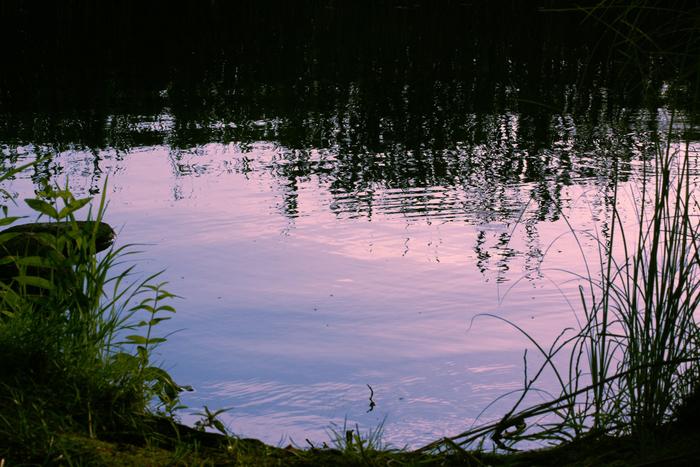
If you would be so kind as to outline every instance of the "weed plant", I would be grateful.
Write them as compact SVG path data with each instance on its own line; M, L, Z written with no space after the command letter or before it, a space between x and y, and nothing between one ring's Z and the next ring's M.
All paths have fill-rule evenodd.
M25 201L38 215L37 221L45 218L63 228L37 233L0 232L1 264L12 267L16 273L0 282L0 438L0 459L21 459L41 463L53 463L61 459L63 449L55 435L59 433L75 433L99 439L124 436L138 436L148 430L144 415L153 411L171 414L178 408L178 395L183 388L177 385L167 372L152 364L153 349L165 340L155 332L158 324L168 319L175 310L168 302L174 296L164 289L165 284L156 282L157 274L140 281L132 281L133 268L122 264L132 252L128 246L113 248L97 257L98 234L105 211L105 198L101 198L96 208L89 207L87 222L78 222L75 217L78 210L90 204L91 198L76 199L68 190L46 189L35 198ZM20 235L31 235L25 251L13 251L7 248ZM0 218L0 227L16 223L17 217Z
M673 111L665 141L657 141L652 165L645 165L640 182L635 225L626 224L618 208L619 186L613 186L609 228L607 234L575 231L569 222L569 228L579 246L586 273L578 274L581 309L577 330L565 329L549 346L537 341L523 328L511 323L538 351L543 363L530 372L525 363L525 383L513 407L502 418L426 446L422 450L446 450L483 445L489 438L495 447L507 451L527 440L554 444L588 437L627 436L644 444L655 439L673 423L696 427L700 409L700 333L698 325L698 306L700 302L700 206L698 202L697 151L674 138L674 115ZM677 83L668 83L668 103L672 108L685 109L697 104L697 94L680 93L693 82L697 90L699 39L698 7L681 1L662 6L648 1L627 2L604 0L588 8L578 7L549 10L583 12L586 19L600 23L625 47L614 48L623 55L609 58L620 65L621 78L637 69L643 75L648 60L661 60L677 70ZM558 384L559 393L539 404L526 407L527 396L547 394L537 388L546 373ZM596 258L586 257L581 246L588 235L598 247ZM651 96L656 96L655 81L649 80ZM667 23L658 22L658 13L664 13Z
M655 438L672 422L682 416L680 410L698 389L700 366L700 330L696 316L700 299L700 206L697 199L696 156L688 145L673 144L671 130L665 144L658 143L653 164L643 170L634 225L625 224L618 208L618 187L614 186L609 234L578 232L568 225L581 250L586 273L577 277L583 281L579 287L582 309L576 332L565 331L548 347L538 342L523 329L512 323L539 351L543 362L530 377L526 371L524 388L512 409L501 419L427 446L427 450L451 445L470 446L489 437L498 448L510 450L523 441L536 441L554 444L583 437L626 436L645 442ZM559 383L559 395L541 404L523 408L527 396L535 392L545 373ZM584 236L590 236L597 245L598 255L594 263L582 253Z

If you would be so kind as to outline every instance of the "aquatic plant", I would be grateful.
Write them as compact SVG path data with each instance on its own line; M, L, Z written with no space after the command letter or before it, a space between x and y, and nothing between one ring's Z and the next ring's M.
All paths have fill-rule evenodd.
M353 427L349 427L345 419L342 426L332 427L328 430L331 446L342 455L346 463L355 462L362 465L385 465L392 454L394 454L407 451L404 449L393 449L383 441L384 427L385 419L375 428L370 428L363 434L357 424Z
M144 415L154 412L172 415L179 406L179 394L184 388L176 384L168 373L153 363L153 349L166 339L155 334L156 326L176 311L167 302L175 296L165 290L165 283L156 283L158 273L136 281L133 268L123 262L134 251L129 245L113 248L100 255L96 255L102 234L105 200L104 195L93 209L90 198L76 198L66 189L45 188L36 198L26 200L27 205L38 214L37 220L44 218L62 227L31 233L31 242L17 243L17 237L27 233L9 230L0 233L0 247L3 251L2 266L10 265L15 273L0 280L0 365L3 374L0 383L0 440L0 458L32 460L39 462L56 462L61 455L61 447L56 444L55 433L84 433L92 438L106 434L147 432ZM83 208L88 208L87 222L78 222L76 212ZM0 222L1 226L12 225L18 218L5 216ZM27 245L25 251L15 251L17 245Z
M619 186L614 185L608 234L581 232L568 225L580 249L586 273L576 275L582 282L579 288L581 310L576 331L565 329L549 347L539 343L523 328L509 322L533 344L544 362L528 375L526 358L524 386L514 406L500 419L452 437L448 442L465 447L489 437L498 448L509 450L524 441L556 443L586 436L630 435L641 441L656 436L665 425L677 418L678 409L696 391L700 377L700 331L696 316L700 299L700 209L697 198L698 182L695 177L696 156L687 143L673 143L673 116L666 142L657 142L654 161L642 171L636 218L632 225L625 223L618 209ZM542 403L523 408L528 397L537 390L546 373L558 382L559 394ZM584 256L582 244L586 235L597 244L597 258ZM444 446L444 441L429 444L428 449Z
M429 444L423 450L462 448L489 440L500 450L512 450L521 442L534 441L554 444L588 437L627 436L643 442L656 437L671 423L683 421L683 411L697 404L700 376L700 330L696 314L700 300L700 256L698 249L700 230L696 152L677 128L677 110L671 110L665 141L657 141L650 162L642 160L641 191L631 195L636 201L636 220L626 224L617 206L622 194L614 172L609 219L605 233L576 231L562 212L579 248L586 272L573 274L581 281L579 292L581 307L577 329L564 329L549 346L537 341L526 329L495 315L518 330L537 351L543 362L531 372L525 357L525 381L513 406L503 417L450 438ZM610 60L619 65L619 72L627 76L636 68L642 75L650 61L662 60L677 72L673 82L662 83L667 108L683 111L697 103L697 94L678 100L681 91L697 80L697 59L700 48L697 6L681 1L659 7L651 2L606 0L587 7L547 9L551 12L580 11L586 19L603 25L608 34L625 47L611 48ZM548 373L560 393L554 395L538 387ZM598 249L593 258L584 255L583 240L592 240ZM544 402L527 406L533 395L551 394ZM651 79L648 86L660 85ZM658 96L649 91L650 99Z

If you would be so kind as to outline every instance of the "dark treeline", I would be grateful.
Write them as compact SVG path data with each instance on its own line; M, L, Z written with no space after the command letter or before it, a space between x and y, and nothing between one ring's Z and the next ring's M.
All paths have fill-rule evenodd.
M582 179L593 180L603 191L629 174L634 161L647 156L658 131L658 110L671 96L663 91L669 83L683 82L683 102L692 102L697 43L692 22L699 17L695 2L669 1L661 7L643 4L634 7L612 0L592 11L556 0L524 1L333 0L295 1L53 1L6 0L0 3L0 62L0 148L4 152L3 164L14 164L24 152L16 146L32 144L30 151L52 155L65 148L84 148L95 152L91 191L101 188L101 159L141 146L168 145L176 176L209 169L190 149L213 142L238 145L244 154L262 140L279 146L272 162L244 156L230 164L238 171L262 171L273 175L285 197L279 208L291 219L299 214L298 185L313 177L331 192L330 209L339 216L408 212L418 215L438 205L446 218L467 218L474 223L514 219L530 198L538 220L557 219L561 210L562 188ZM59 169L47 161L36 169L35 181L47 180ZM415 190L416 196L393 197L394 190ZM419 191L435 186L435 200Z
M272 141L289 150L270 169L293 191L299 178L321 174L338 192L361 192L377 185L392 188L471 185L499 186L537 181L544 204L575 177L609 176L610 160L627 163L639 147L630 130L648 142L654 132L664 84L680 79L692 84L688 57L697 40L684 26L698 17L694 2L671 1L661 7L629 9L624 3L611 1L591 12L567 2L374 0L365 2L324 0L284 2L260 1L54 1L7 0L0 3L0 46L3 71L0 75L0 143L11 146L23 144L121 149L160 144L185 149L215 141L240 144L243 149L258 140ZM334 157L324 161L309 155L309 149L329 149Z
M584 88L614 83L611 87L630 99L641 96L650 79L669 78L672 68L665 63L650 71L648 59L636 50L645 44L625 42L608 27L621 13L620 7L601 9L589 18L581 10L561 11L569 3L547 0L536 2L502 1L490 2L400 0L354 1L315 0L287 2L269 1L70 1L41 2L25 0L6 0L0 6L3 71L0 81L0 107L14 111L51 112L104 109L109 113L155 113L162 103L157 92L168 87L189 90L214 83L221 89L246 91L252 84L285 87L322 83L381 82L382 86L429 81L476 81L471 97L477 107L490 107L500 87L513 81L527 99L548 101L545 91L557 82L575 83ZM656 47L680 42L667 32L684 29L677 21L693 17L687 14L694 2L668 2L662 10L634 16L640 27L652 23ZM202 96L189 93L189 106L202 106ZM636 75L629 73L629 57L637 55L640 60L633 63ZM654 74L663 69L666 77Z
M158 144L184 149L214 141L246 145L260 140L273 141L289 150L285 162L271 168L293 186L298 177L324 173L343 191L360 191L378 183L390 187L453 185L481 180L485 184L537 181L559 187L573 177L607 175L612 157L627 161L639 145L630 134L645 138L655 132L657 109L668 98L661 91L668 82L686 83L683 103L692 102L696 88L699 10L697 1L637 2L609 1L325 0L274 1L268 0L113 0L2 0L0 6L0 145L27 144L121 149ZM320 163L309 156L309 148L332 149L334 161Z

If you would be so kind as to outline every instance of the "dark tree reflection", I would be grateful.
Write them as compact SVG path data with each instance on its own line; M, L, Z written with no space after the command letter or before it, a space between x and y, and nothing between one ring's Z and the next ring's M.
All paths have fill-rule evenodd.
M0 30L3 70L0 74L0 135L4 164L12 164L28 144L38 154L88 148L95 156L87 174L92 192L100 188L102 150L114 151L117 158L127 157L136 148L167 145L176 179L219 170L199 161L197 149L212 142L235 145L243 152L225 168L244 174L262 170L275 179L283 196L278 210L292 220L301 213L299 184L314 178L330 195L328 207L337 217L401 216L464 221L472 223L513 222L528 204L538 222L557 220L562 208L562 189L583 180L592 181L604 192L616 181L630 176L657 137L657 109L665 103L664 85L680 76L688 82L687 96L693 95L693 75L684 72L677 55L636 55L636 63L626 59L633 53L599 21L585 21L580 11L568 10L561 2L488 2L379 0L365 3L324 0L293 2L242 1L180 2L34 2L11 0L0 5L5 24ZM669 12L641 20L663 24L684 18L672 12L692 7L692 2L675 2ZM48 161L36 168L35 183L46 183L60 168ZM277 146L273 159L260 159L254 149L261 141ZM482 268L491 260L481 234L475 248ZM527 224L532 251L538 251L536 225ZM654 38L659 48L674 43L673 32ZM184 196L176 183L172 190L174 199Z

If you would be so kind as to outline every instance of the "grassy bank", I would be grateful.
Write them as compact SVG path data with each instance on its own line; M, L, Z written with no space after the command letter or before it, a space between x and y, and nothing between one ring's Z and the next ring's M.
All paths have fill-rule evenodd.
M655 436L663 426L686 417L684 402L698 391L700 352L700 336L696 316L700 299L700 258L698 254L699 227L696 174L697 157L687 145L672 144L670 134L667 143L657 145L654 159L642 171L638 192L628 194L635 199L636 217L625 220L617 207L621 194L617 186L612 188L610 216L604 232L578 232L568 225L580 249L584 273L571 272L578 281L581 305L576 329L564 329L555 341L547 344L535 341L525 330L514 325L539 352L541 365L526 370L525 384L515 405L500 421L453 438L464 446L488 433L499 448L506 449L522 441L560 442L594 434L598 436L632 436L642 441ZM559 395L533 407L521 408L524 402L537 388L545 374L559 385ZM597 245L597 257L586 257L581 246L585 239Z
M98 257L97 253L112 230L101 222L104 211L104 198L90 209L85 222L76 221L75 212L89 205L90 199L77 199L66 190L45 189L38 197L25 201L38 215L37 220L49 219L50 224L35 224L33 229L6 229L0 235L3 276L0 284L0 366L2 372L0 391L0 458L44 463L61 456L57 435L61 433L80 433L96 440L105 436L148 433L149 427L144 415L151 412L168 415L178 407L178 394L182 390L165 371L151 364L152 350L163 340L155 331L159 322L169 319L174 310L166 301L172 297L153 276L140 280L132 279L132 269L119 265L129 253L128 247L113 248ZM7 216L0 223L6 227L19 219Z
M439 453L427 453L419 451L394 451L376 448L358 440L348 445L307 449L273 447L252 439L242 439L198 431L172 423L168 420L151 418L147 424L152 429L137 436L124 437L113 434L96 438L84 433L53 433L51 451L38 451L28 458L11 455L4 458L8 465L164 466L172 465L293 466L488 466L641 465L696 465L700 460L700 432L695 425L688 427L668 427L642 449L637 441L628 437L619 438L605 437L595 439L583 438L554 448L507 454L449 448Z

